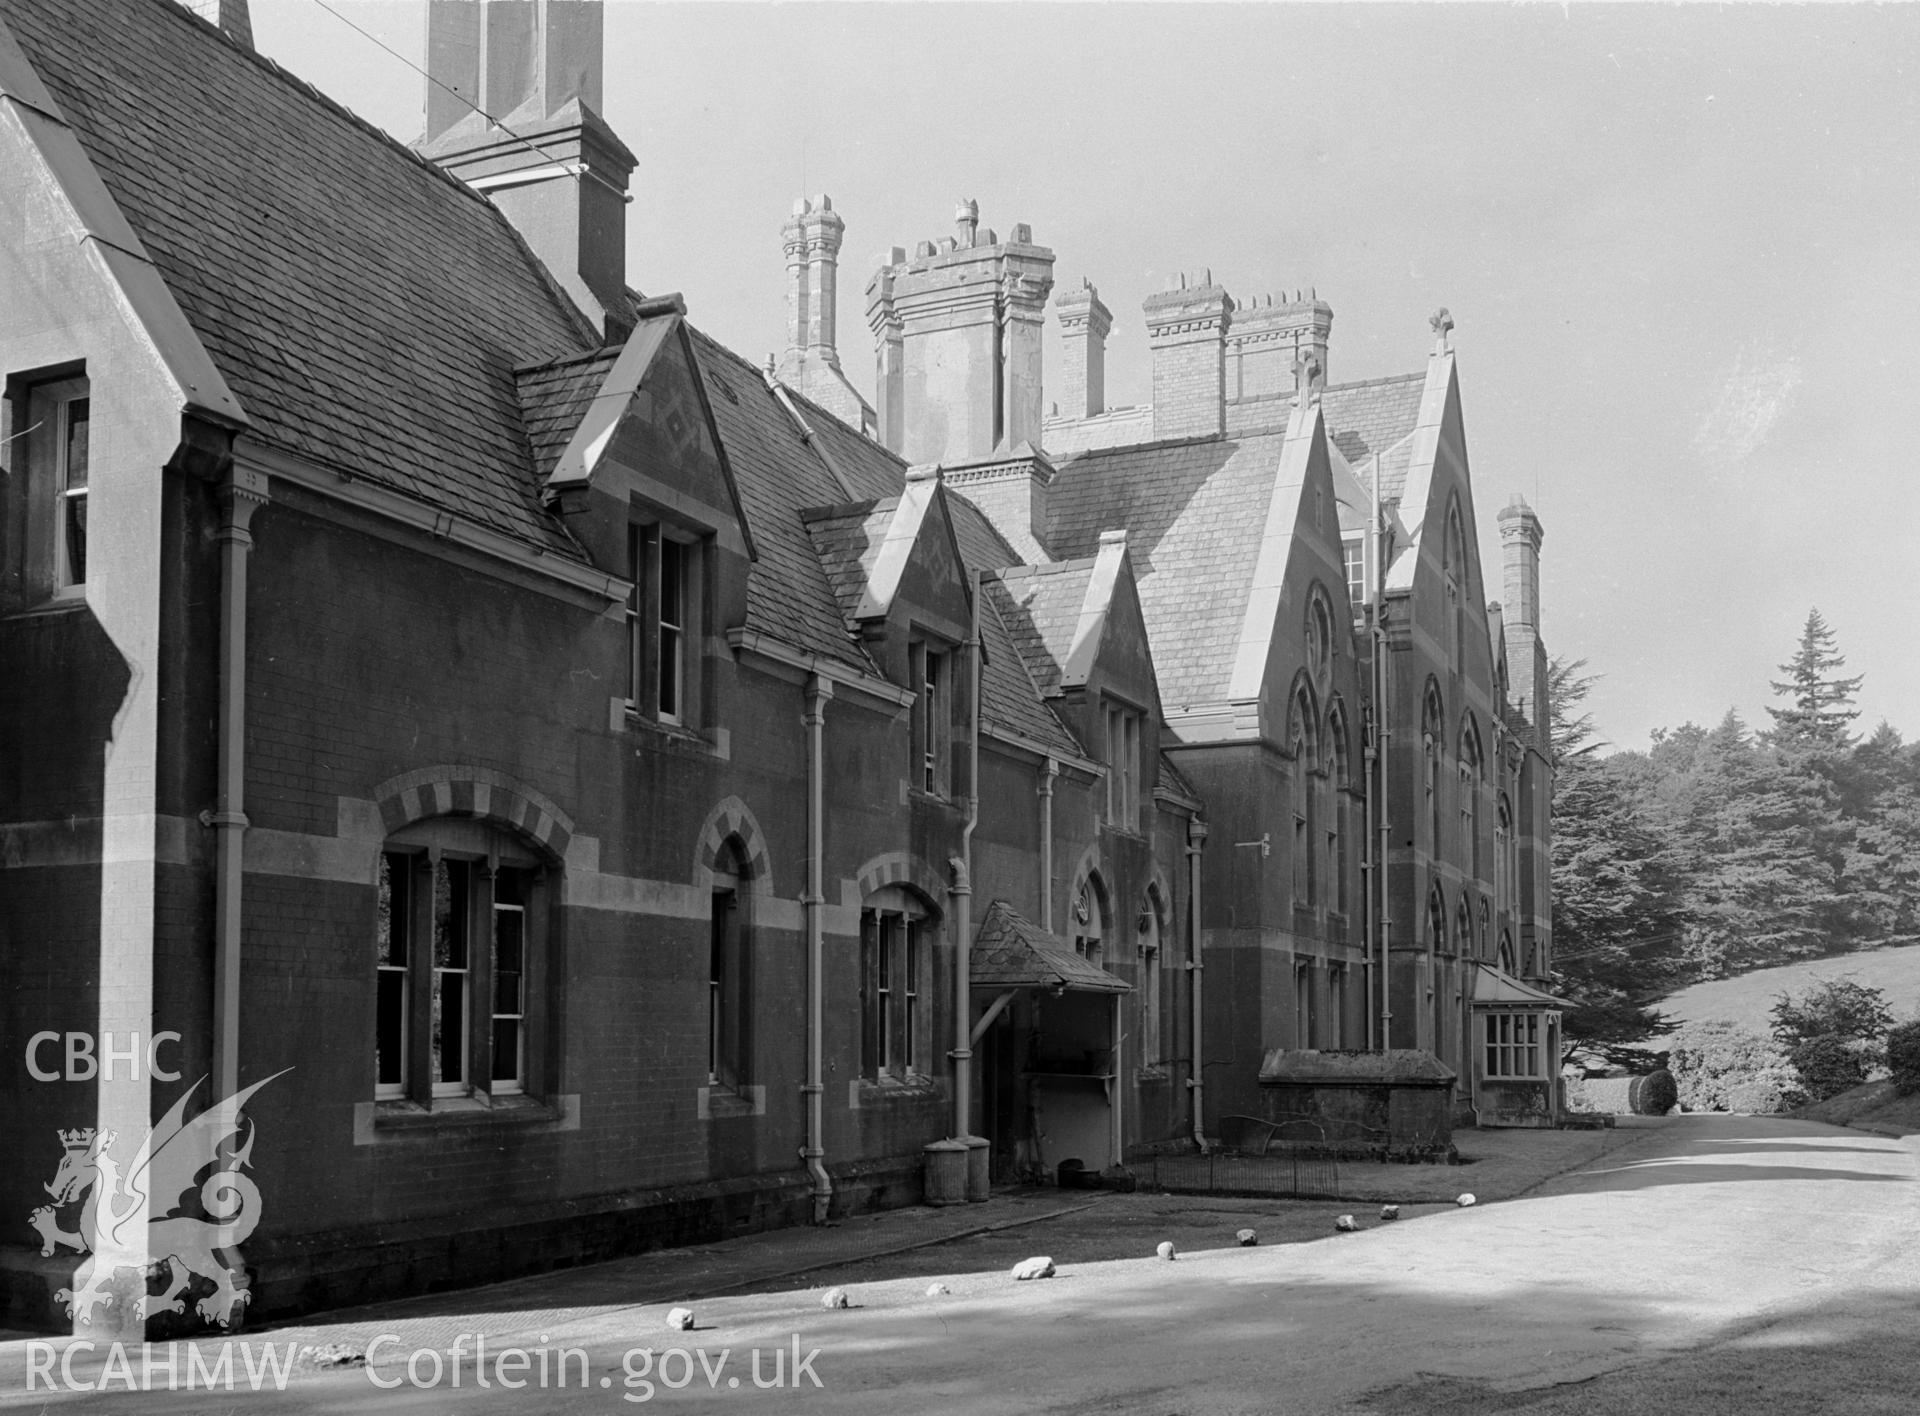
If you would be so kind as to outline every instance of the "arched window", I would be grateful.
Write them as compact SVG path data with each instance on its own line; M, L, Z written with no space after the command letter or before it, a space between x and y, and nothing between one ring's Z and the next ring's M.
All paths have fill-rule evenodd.
M1452 943L1455 949L1462 953L1471 954L1473 941L1472 922L1470 908L1464 896L1457 905L1454 931Z
M1483 959L1488 957L1491 940L1491 909L1488 900L1483 896L1480 902L1479 929L1476 956Z
M1443 854L1441 771L1444 719L1444 713L1437 686L1429 682L1423 713L1424 787L1430 854L1437 861Z
M1518 971L1518 963L1511 934L1503 929L1500 936L1499 951L1499 966L1502 971L1510 975L1516 975Z
M1310 907L1316 902L1317 886L1316 854L1319 848L1316 838L1316 752L1315 727L1317 716L1310 688L1303 682L1297 686L1289 711L1289 743L1293 817L1293 902L1296 907Z
M1311 1050L1317 1046L1317 1014L1314 972L1314 960L1306 957L1296 957L1294 972L1296 1015L1296 1047Z
M546 978L552 861L529 841L475 818L441 817L413 823L390 836L377 860L374 1064L376 1098L419 1100L472 1094L514 1095L539 1089L539 1045L546 1022Z
M738 1088L749 1083L751 1075L751 1011L753 966L749 912L749 870L745 848L737 837L730 837L721 847L712 870L707 1005L709 1085Z
M1139 1008L1140 1064L1147 1067L1158 1066L1165 1054L1161 1001L1162 978L1161 951L1163 920L1163 905L1156 887L1150 886L1144 896L1136 924L1139 971Z
M1337 698L1330 709L1326 729L1322 781L1326 799L1325 824L1327 893L1331 907L1344 914L1350 909L1348 876L1347 831L1350 809L1350 764L1348 738L1343 706Z
M1515 908L1516 875L1513 851L1514 837L1511 803L1502 792L1497 801L1494 848L1494 900L1496 909L1508 913Z
M1315 682L1324 688L1330 675L1333 645L1331 613L1325 593L1316 585L1311 592L1307 611L1305 645L1306 649L1305 666Z
M1469 714L1463 723L1458 764L1459 788L1459 811L1461 827L1461 855L1469 878L1480 879L1482 869L1477 808L1483 784L1483 764L1478 731L1472 718Z
M1443 568L1447 601L1446 607L1448 664L1455 673L1461 671L1464 636L1465 596L1467 573L1465 542L1457 499L1449 505L1443 555Z
M1106 912L1104 884L1097 875L1090 874L1081 883L1074 896L1071 908L1075 952L1092 964L1101 965L1104 945Z
M878 889L865 900L861 914L862 1074L872 1080L903 1079L926 1071L929 1061L927 1044L933 912L920 896L898 885Z
M1430 890L1428 904L1428 923L1430 947L1437 952L1445 952L1448 944L1445 904L1441 887L1436 883Z

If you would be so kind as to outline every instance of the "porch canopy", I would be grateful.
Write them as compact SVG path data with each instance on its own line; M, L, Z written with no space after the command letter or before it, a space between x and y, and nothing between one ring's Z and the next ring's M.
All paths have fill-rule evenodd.
M1033 988L1059 993L1070 992L1121 994L1131 991L1131 984L1077 954L1070 942L1037 926L1000 899L992 900L977 929L970 956L970 977L975 987L1006 990Z
M1484 962L1476 965L1472 1002L1476 1006L1490 1006L1503 1005L1525 1009L1562 1011L1568 1006L1564 1001Z

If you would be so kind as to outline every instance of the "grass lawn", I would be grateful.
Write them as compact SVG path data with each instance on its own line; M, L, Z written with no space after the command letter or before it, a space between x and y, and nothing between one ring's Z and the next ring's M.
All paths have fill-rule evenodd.
M1677 992L1655 1006L1680 1023L1707 1020L1727 1020L1766 1037L1771 1031L1770 1009L1782 993L1801 993L1813 982L1847 979L1864 986L1882 990L1897 1019L1906 1020L1920 1014L1920 945L1911 945L1802 962L1748 973L1737 977L1696 984ZM1661 1046L1657 1038L1649 1046Z

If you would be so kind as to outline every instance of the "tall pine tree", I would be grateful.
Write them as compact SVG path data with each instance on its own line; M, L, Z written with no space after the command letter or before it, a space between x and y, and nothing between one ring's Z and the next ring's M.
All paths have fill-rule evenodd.
M1848 727L1859 715L1852 705L1863 678L1840 676L1846 660L1836 647L1835 637L1816 607L1811 608L1795 655L1780 668L1786 680L1770 682L1773 691L1790 699L1787 708L1767 708L1775 721L1773 740L1785 749L1844 751L1854 742Z

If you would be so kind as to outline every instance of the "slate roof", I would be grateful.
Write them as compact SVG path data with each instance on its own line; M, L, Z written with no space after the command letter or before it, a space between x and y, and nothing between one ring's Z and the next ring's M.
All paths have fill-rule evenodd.
M1098 449L1061 459L1049 495L1047 545L1062 559L1092 555L1102 530L1125 528L1164 703L1173 708L1224 700L1284 443L1283 430L1238 436L1216 436ZM1328 387L1321 402L1331 441L1361 473L1357 458L1407 442L1417 419L1425 374ZM1382 493L1397 494L1389 472L1392 456L1383 461Z
M1168 791L1192 802L1202 801L1200 793L1169 758L1162 754L1159 760L1159 768L1156 783L1156 789Z
M991 591L983 598L981 621L986 658L981 687L983 717L989 725L999 725L1046 749L1083 758L1087 753L1042 699L1033 664L1022 652ZM991 573L1019 563L1019 557L975 503L949 489L946 498L957 544L964 564L971 570Z
M877 670L850 631L829 576L801 518L802 510L842 502L843 492L824 461L802 439L799 428L752 364L689 325L693 349L709 390L709 402L736 481L758 554L749 574L747 626L801 650L816 653L871 674Z
M0 0L0 12L263 441L479 522L502 534L577 557L580 553L539 501L514 371L519 366L591 348L592 334L496 208L397 143L168 0Z
M810 511L801 515L850 630L854 623L888 527L900 503L897 495L884 499Z
M1425 383L1425 371L1350 384L1328 386L1322 399L1330 440L1363 478L1362 464L1376 453L1383 453L1410 435L1416 425Z
M1060 694L1062 671L1071 650L1095 559L1084 558L1071 561L1007 568L986 582L990 598L1016 647L1027 662L1039 691L1048 697Z
M976 931L969 962L971 982L977 986L1005 988L1035 987L1083 992L1130 993L1130 984L1076 954L1070 942L1039 927L1018 913L1003 898L991 901Z
M544 485L619 356L619 346L521 368L515 374L537 483Z
M1084 453L1060 465L1050 492L1048 545L1062 558L1092 555L1102 530L1124 528L1151 641L1162 700L1170 709L1224 699L1284 439L1276 434L1243 439L1210 438Z

